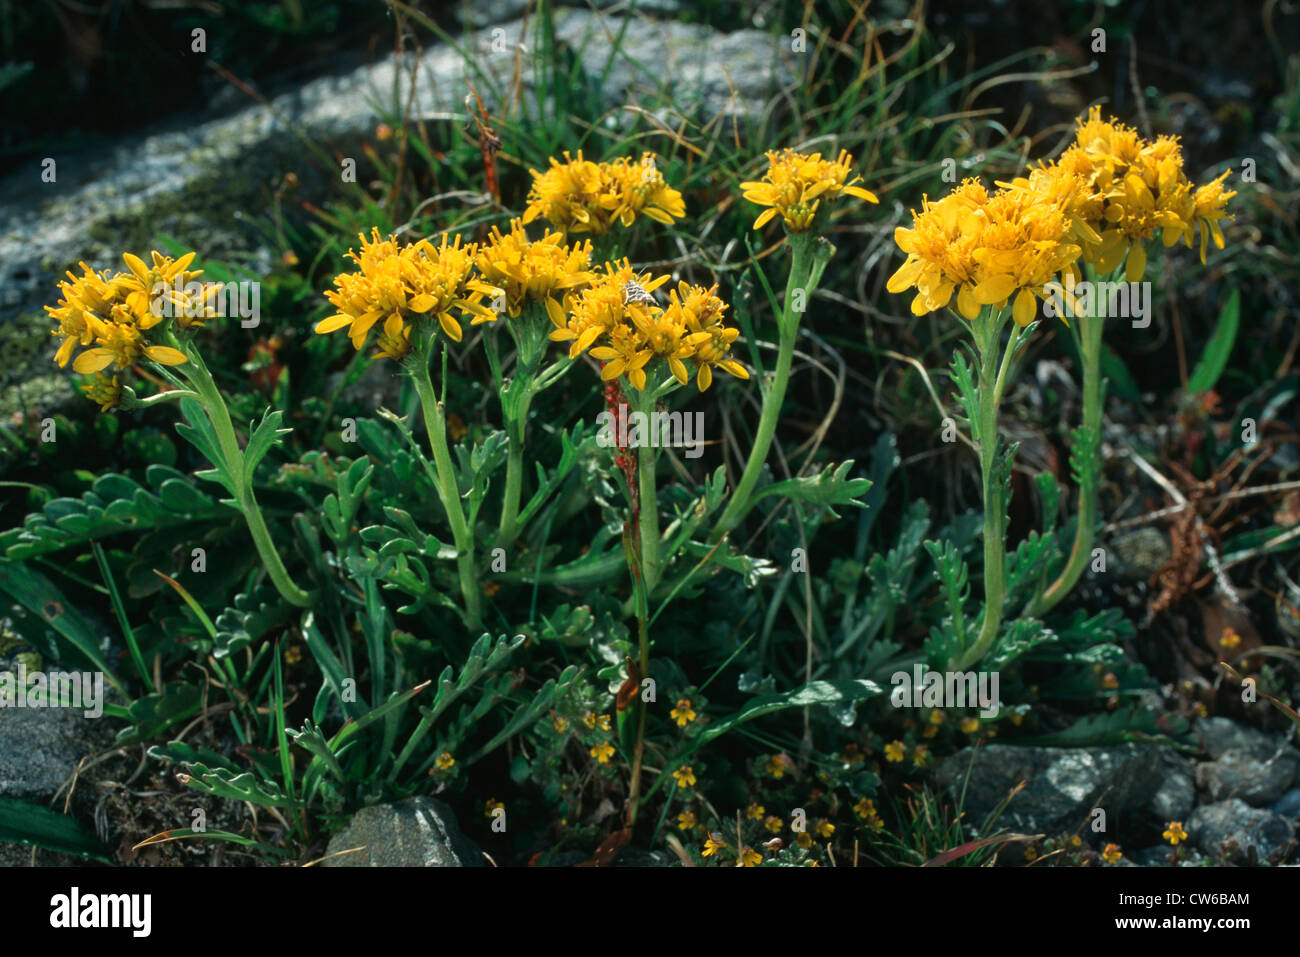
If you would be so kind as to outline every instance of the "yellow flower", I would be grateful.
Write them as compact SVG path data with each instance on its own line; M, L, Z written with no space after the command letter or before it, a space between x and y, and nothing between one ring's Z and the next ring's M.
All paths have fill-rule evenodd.
M670 715L676 722L679 726L684 727L695 720L697 716L691 705L690 699L678 699L675 707L670 711Z
M568 721L565 717L553 714L553 727L557 733L562 734L566 732L568 728Z
M597 716L594 712L588 711L583 717L583 723L590 729L594 729L597 722Z
M746 847L742 849L738 863L738 866L749 867L754 867L761 863L762 859L761 855L757 852L750 848Z
M932 711L929 717L929 722L933 725L941 725L947 720L944 711L935 709L937 710Z
M862 181L857 176L850 178L853 159L846 151L841 151L836 161L823 160L820 153L803 154L787 150L767 152L769 168L762 180L740 183L744 198L757 205L769 207L755 219L754 229L759 229L777 215L781 216L788 231L794 233L806 232L811 228L823 198L832 199L844 193L874 203L879 201L874 194L856 184Z
M485 803L485 816L491 818L497 810L505 810L504 803L495 799L488 799Z
M900 741L896 740L886 745L885 751L886 760L892 763L899 763L904 760L905 752L905 745Z
M673 771L672 775L679 787L687 788L692 787L696 784L696 779L692 767L688 765Z
M518 317L526 301L541 302L556 325L563 325L564 313L560 300L566 292L584 285L595 276L589 270L591 245L589 241L581 245L565 245L563 235L547 231L539 240L529 241L521 219L511 221L509 232L503 234L494 225L489 240L477 253L475 263L479 273L485 282L501 291L505 314L512 318ZM500 314L495 310L473 317L472 324L494 321Z
M834 834L835 826L825 819L820 819L817 823L814 828L821 837L825 839L829 839Z
M716 835L710 834L702 851L702 856L708 857L726 848L727 845L720 839Z
M779 833L783 828L783 822L778 816L770 815L764 819L763 825L766 830L772 833Z
M1167 828L1163 833L1163 837L1170 842L1171 845L1176 846L1188 836L1181 822L1177 821L1173 821L1168 824Z
M1114 843L1107 843L1103 850L1102 857L1107 863L1114 864L1121 860L1122 854L1118 845Z
M590 755L595 758L602 765L608 763L610 759L615 753L615 748L608 742L602 742L589 749Z
M763 818L765 814L765 807L756 803L750 803L746 809L746 818L753 820L758 820Z
M812 836L806 831L801 831L796 835L795 842L799 848L806 850L812 846Z
M1226 627L1223 632L1219 640L1219 645L1226 650L1231 650L1237 647L1241 642L1240 636L1230 627Z
M626 289L631 282L647 293L651 293L671 278L665 275L653 279L648 273L638 273L625 261L604 264L605 275L597 275L586 289L565 302L569 317L563 322L551 317L556 328L549 334L552 341L571 342L569 358L575 358L616 327L627 325L629 311L648 312L647 305L640 301L629 302Z
M445 751L440 754L435 763L436 768L441 771L449 770L455 765L455 761L452 755Z
M786 755L782 753L769 757L765 763L765 772L777 780L781 779L787 771L792 769L793 765L793 761Z
M609 732L611 729L611 719L609 714L602 714L598 716L596 723L600 729Z
M913 756L913 762L915 766L919 768L925 766L928 760L928 747L925 745L918 745L915 750Z
M678 816L678 821L677 825L680 830L687 831L694 829L697 825L697 819L695 814L690 811L683 811Z
M979 731L980 724L979 719L972 716L962 719L960 726L960 730L966 734L974 734Z
M483 297L497 293L496 288L471 277L477 246L462 246L459 235L449 246L445 234L437 247L426 239L410 246L399 246L394 236L382 240L375 228L369 241L361 235L361 252L349 251L348 255L359 269L334 277L335 288L324 295L339 312L316 325L315 332L325 334L347 326L354 348L361 350L370 329L382 318L385 343L381 349L397 343L399 353L401 340L410 338L410 331L401 327L422 324L435 317L445 335L459 343L464 334L452 310L469 317L491 315L491 310L482 305Z
M655 165L653 153L644 153L639 163L627 158L600 164L584 159L581 150L574 160L566 150L563 163L551 157L549 169L543 173L530 169L533 181L522 222L526 224L541 216L564 232L605 235L616 222L625 227L632 225L638 214L667 225L686 215L681 193L666 184Z

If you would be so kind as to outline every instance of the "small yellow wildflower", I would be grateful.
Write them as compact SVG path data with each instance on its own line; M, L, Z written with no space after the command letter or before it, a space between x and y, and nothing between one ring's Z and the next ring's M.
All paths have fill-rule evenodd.
M1171 845L1176 846L1188 836L1183 826L1182 822L1174 821L1168 824L1167 828L1163 833L1163 837L1170 842Z
M611 730L611 717L607 714L601 714L597 719L597 724L600 729L607 732Z
M748 847L742 849L738 863L738 866L749 867L754 867L761 863L762 859L761 854Z
M686 788L693 787L697 782L692 767L688 765L677 769L672 772L672 776L677 783L679 787Z
M455 765L455 761L451 753L445 751L440 754L435 763L436 768L441 771L449 770Z
M755 220L753 229L759 229L777 215L781 216L788 231L792 233L808 232L817 216L822 199L832 199L844 193L872 203L879 203L876 195L857 185L862 180L855 176L850 178L853 158L843 150L835 161L823 160L819 152L809 155L787 150L767 152L769 167L762 180L740 183L744 198L757 205L768 207Z
M726 848L727 845L716 835L710 834L706 842L702 852L702 856L708 857Z
M751 820L758 820L763 818L766 812L763 806L756 803L751 803L747 806L745 814L747 818Z
M590 755L595 758L602 765L608 763L610 759L615 753L615 748L608 742L602 742L589 749Z
M670 715L676 722L679 726L684 727L696 719L696 713L692 708L690 699L683 698L678 700L675 707L670 711Z
M834 833L836 827L826 819L820 819L817 823L814 828L821 837L828 840Z
M284 653L284 660L286 664L295 664L301 661L303 656L301 646L294 645L287 648Z
M583 717L583 721L587 728L594 729L597 721L597 716L594 712L588 711Z
M766 761L764 767L765 772L774 778L779 780L790 770L793 768L793 760L783 753L769 757Z
M919 745L914 749L913 760L914 765L919 768L926 766L929 758L928 746L924 745Z
M495 799L488 799L485 803L485 817L492 818L497 810L504 810L505 806L503 802Z
M932 739L938 735L939 727L933 724L927 724L922 731L922 736L927 739Z
M693 830L697 825L697 819L695 813L689 810L679 813L677 821L677 827L681 830L686 831Z
M795 840L795 842L799 848L806 850L812 846L812 836L805 830L797 833Z
M763 825L766 830L772 833L780 833L783 828L783 823L781 819L774 815L769 815L764 820Z
M962 719L960 726L960 730L964 733L970 735L978 732L980 725L978 718L971 716Z
M902 741L895 740L887 745L885 749L886 760L892 763L899 763L904 760L905 752L905 747Z
M569 724L567 718L559 715L553 715L553 725L554 729L557 733L562 734L566 732Z
M937 709L932 711L929 717L929 720L932 725L942 725L946 720L946 713Z
M1230 627L1226 627L1223 632L1219 640L1220 647L1229 651L1236 648L1241 642L1240 636Z
M1108 863L1113 864L1117 863L1121 859L1122 854L1118 845L1114 843L1107 843L1104 848L1102 854L1103 859Z

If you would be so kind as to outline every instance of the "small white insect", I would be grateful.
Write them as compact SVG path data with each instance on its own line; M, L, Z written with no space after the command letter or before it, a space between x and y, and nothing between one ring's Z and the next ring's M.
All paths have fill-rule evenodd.
M634 281L630 280L624 283L623 290L623 301L625 306L635 302L651 305L657 305L657 302L651 293Z

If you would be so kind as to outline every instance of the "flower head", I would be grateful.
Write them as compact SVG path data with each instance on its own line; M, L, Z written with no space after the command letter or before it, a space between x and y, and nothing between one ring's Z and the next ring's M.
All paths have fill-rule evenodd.
M575 160L566 150L563 163L552 157L547 172L530 171L533 181L522 223L527 224L539 217L545 218L563 232L603 235L616 223L628 228L639 215L668 225L686 215L682 195L666 183L655 165L653 153L645 153L639 161L623 158L610 163L596 163L585 159L580 150Z
M1171 845L1176 846L1182 841L1187 839L1188 835L1183 826L1182 822L1174 821L1169 823L1166 829L1163 833L1163 837L1168 840Z
M522 220L512 220L508 233L502 233L494 226L489 241L478 250L474 261L484 282L500 290L503 299L501 312L494 310L474 316L472 323L477 324L496 320L502 312L512 318L518 317L526 301L542 302L552 320L563 321L562 299L564 294L589 282L594 276L589 270L591 243L566 245L562 234L547 231L539 240L528 240Z
M678 699L675 707L670 711L670 715L676 722L679 726L684 727L692 722L696 719L696 713L692 707L691 702L689 698Z
M464 335L455 314L472 317L492 314L481 299L498 291L494 287L472 277L476 245L462 246L459 235L449 244L445 236L437 246L427 240L401 247L393 236L382 240L375 228L369 241L362 234L360 252L348 252L358 269L334 277L335 288L325 294L338 313L318 323L314 331L324 334L349 326L349 336L355 348L361 350L371 328L382 320L380 354L392 357L404 356L409 349L412 329L419 329L435 318L446 336L459 343Z
M832 199L842 194L850 195L872 203L879 202L874 194L857 185L862 179L851 175L853 159L846 151L841 151L836 161L824 160L820 153L804 154L787 149L768 152L769 169L761 180L740 183L744 198L758 205L769 207L755 219L754 229L759 229L777 215L781 216L789 233L800 233L809 231L824 199Z

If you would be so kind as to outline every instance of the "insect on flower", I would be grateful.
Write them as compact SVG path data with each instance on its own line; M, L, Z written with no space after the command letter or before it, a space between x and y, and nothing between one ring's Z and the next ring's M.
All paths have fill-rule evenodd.
M649 305L657 305L657 301L653 295L633 280L627 280L623 286L623 301L625 306L637 302Z

